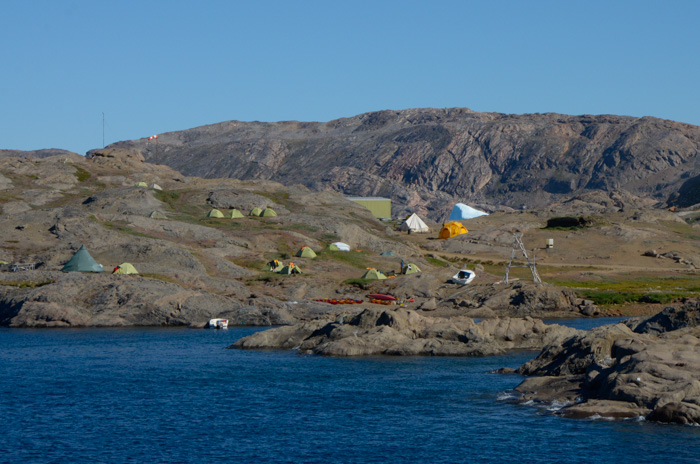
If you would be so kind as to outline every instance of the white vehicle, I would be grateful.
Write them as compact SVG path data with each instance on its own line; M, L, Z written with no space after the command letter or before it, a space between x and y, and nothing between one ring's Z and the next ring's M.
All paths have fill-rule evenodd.
M209 328L223 329L227 329L228 327L228 320L226 319L210 319L209 324Z
M451 280L452 282L457 284L466 285L473 281L476 276L475 272L470 270L463 269L453 276Z

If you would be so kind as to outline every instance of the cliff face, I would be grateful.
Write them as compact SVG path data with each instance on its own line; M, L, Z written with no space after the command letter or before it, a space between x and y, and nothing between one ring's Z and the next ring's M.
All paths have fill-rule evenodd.
M188 175L210 178L271 179L288 185L299 183L318 190L334 190L350 195L389 196L394 202L396 215L413 209L439 220L457 200L483 206L542 207L595 190L626 193L665 204L671 195L677 203L681 186L699 174L700 127L651 117L637 118L618 116L570 116L555 114L511 115L473 112L467 109L418 109L374 112L324 123L284 122L271 123L230 121L161 135L157 145L144 139L116 143L111 147L134 148L140 151L147 161L168 165ZM680 203L693 204L692 200L680 198Z

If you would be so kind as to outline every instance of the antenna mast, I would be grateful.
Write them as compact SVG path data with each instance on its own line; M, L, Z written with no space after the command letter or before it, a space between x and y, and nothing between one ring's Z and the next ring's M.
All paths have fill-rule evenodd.
M522 241L522 233L513 233L514 237L514 241L510 260L506 268L504 279L504 283L508 284L509 272L511 267L529 267L531 271L533 277L533 281L537 283L543 283L537 271L535 261L530 261L528 256L524 245ZM526 260L528 264L526 265L520 265L520 266L512 264L515 257L517 247L519 248Z

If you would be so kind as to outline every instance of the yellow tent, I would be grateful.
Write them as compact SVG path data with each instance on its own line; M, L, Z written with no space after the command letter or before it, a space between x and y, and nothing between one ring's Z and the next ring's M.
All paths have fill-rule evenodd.
M222 212L221 214L221 211L217 209L212 209L207 215L208 218L223 218L224 216Z
M447 239L458 235L467 233L468 231L462 223L453 221L454 222L449 222L444 225L439 234L439 239Z
M137 270L135 268L132 264L128 263L121 263L113 272L113 274L138 274Z

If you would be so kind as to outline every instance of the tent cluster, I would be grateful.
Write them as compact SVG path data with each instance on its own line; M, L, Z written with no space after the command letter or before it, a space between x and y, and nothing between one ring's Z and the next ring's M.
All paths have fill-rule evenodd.
M215 208L212 208L207 215L208 218L241 218L245 217L243 213L239 210L235 208L229 211L224 214L219 210ZM264 217L276 217L277 213L273 209L268 207L263 210L257 207L250 210L249 216Z
M63 267L60 271L67 272L95 272L100 273L105 271L102 265L98 264L94 258L88 252L83 244L78 251L73 256ZM138 272L132 264L128 263L122 263L114 268L112 274L138 274Z
M295 263L291 262L286 265L280 261L275 259L267 263L263 268L263 270L277 273L285 275L300 274L303 272L301 270Z

